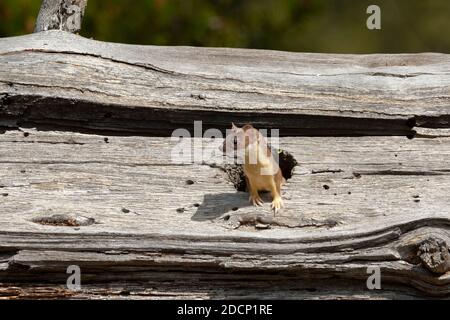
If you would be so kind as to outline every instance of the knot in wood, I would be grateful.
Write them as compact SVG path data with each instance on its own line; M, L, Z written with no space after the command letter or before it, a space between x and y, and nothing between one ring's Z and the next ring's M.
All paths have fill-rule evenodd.
M418 250L417 254L425 267L432 272L439 274L443 274L450 270L450 258L449 249L446 242L444 240L432 237L430 237L422 242Z

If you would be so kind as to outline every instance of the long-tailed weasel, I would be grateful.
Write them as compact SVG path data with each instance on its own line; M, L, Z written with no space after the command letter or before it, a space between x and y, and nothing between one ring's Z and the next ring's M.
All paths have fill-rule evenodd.
M247 185L247 189L250 194L249 200L253 205L258 206L262 205L263 201L259 195L259 191L270 191L273 199L271 206L275 213L284 206L281 196L281 187L285 180L280 169L271 152L263 135L251 125L247 124L240 128L232 124L231 133L227 135L222 147L223 152L227 154L233 153L238 155L238 159L244 160L243 168Z

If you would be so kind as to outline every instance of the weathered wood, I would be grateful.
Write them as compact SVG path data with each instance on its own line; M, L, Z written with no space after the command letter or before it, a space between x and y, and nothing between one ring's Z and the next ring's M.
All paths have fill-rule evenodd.
M48 31L22 37L0 39L0 178L0 297L123 297L130 294L138 298L184 297L247 298L406 298L450 296L449 246L450 242L450 170L447 163L450 156L450 55L438 54L366 55L299 54L273 51L207 48L134 46L93 41L66 32ZM167 137L177 128L193 129L193 120L203 120L203 129L229 127L230 122L251 122L259 128L280 128L281 148L293 154L299 165L283 190L286 207L273 218L268 203L260 209L249 205L246 193L236 191L220 154L184 163L172 162L180 157L170 157L176 143ZM82 271L82 292L69 292L65 287L67 265L78 264ZM368 267L380 267L382 291L367 290ZM187 141L206 154L211 154L222 141L196 138Z
M246 193L235 191L222 168L220 154L193 164L172 164L170 156L174 143L168 138L125 136L109 136L25 129L9 131L0 136L0 176L2 213L0 217L0 249L4 254L0 282L15 283L16 290L5 283L0 294L24 297L34 292L33 285L54 297L69 295L82 298L99 291L106 296L121 296L120 292L133 292L138 297L162 297L164 290L153 290L161 284L169 298L171 292L186 297L237 297L308 298L342 298L450 296L450 272L442 269L437 273L428 270L421 257L420 247L433 237L450 244L450 171L448 165L450 138L408 139L401 137L282 138L280 147L292 153L300 164L284 189L286 208L275 217L269 229L257 229L254 224L239 225L241 216L270 215L268 202L262 209L249 206ZM77 294L61 288L67 276L65 270L69 264L80 264L86 288ZM380 266L383 290L379 293L365 289L368 266ZM39 218L47 218L62 214L57 225L41 224ZM73 223L77 216L92 219L94 223L78 226ZM174 287L190 277L201 279L199 284ZM203 139L205 152L216 150L217 144ZM104 289L111 280L114 289ZM351 285L346 290L342 283L346 281ZM270 290L275 282L280 290ZM163 284L175 280L173 287Z
M42 0L42 4L37 18L34 32L39 32L51 30L60 30L75 33L80 31L82 21L87 3L87 0Z
M0 116L18 122L18 126L39 126L50 124L59 126L165 135L170 135L173 129L180 127L192 128L194 120L203 120L204 129L212 127L223 129L232 121L237 123L250 122L262 128L282 128L281 135L413 135L415 128L450 128L450 56L445 54L357 55L309 54L258 50L214 48L135 46L94 41L65 32L50 31L26 36L0 39Z
M245 275L238 277L234 275L226 277L223 273L219 278L215 274L201 273L184 273L181 278L180 273L167 272L163 275L168 278L172 276L171 281L161 282L156 274L153 279L147 279L143 281L134 281L128 278L127 282L117 283L84 284L82 292L69 291L66 286L58 284L26 284L8 283L0 284L0 299L77 299L254 299L258 300L265 299L373 299L413 299L419 297L410 288L404 287L402 293L398 292L398 285L394 290L386 284L382 290L372 291L364 290L358 281L329 279L325 281L304 279L293 281L292 277L282 277L268 278L267 275L258 277Z

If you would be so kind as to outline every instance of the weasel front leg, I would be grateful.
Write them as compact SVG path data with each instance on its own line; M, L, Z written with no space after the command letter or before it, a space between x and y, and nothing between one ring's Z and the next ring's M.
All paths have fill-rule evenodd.
M246 178L246 179L248 191L250 194L249 201L255 206L259 206L263 205L263 201L260 197L257 189L250 183L250 179L247 178L247 175Z
M284 206L283 201L281 197L281 185L278 183L276 183L275 179L272 179L270 187L271 187L271 192L273 200L271 206L271 207L274 211L274 213L276 213Z

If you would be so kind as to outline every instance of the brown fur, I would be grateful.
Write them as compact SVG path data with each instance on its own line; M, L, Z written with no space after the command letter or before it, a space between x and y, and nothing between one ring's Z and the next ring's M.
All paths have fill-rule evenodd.
M246 177L247 187L250 196L249 201L255 205L262 205L263 202L259 195L259 191L269 191L273 197L272 205L272 209L276 212L284 205L281 196L281 187L284 181L280 168L273 157L270 149L261 133L250 124L246 124L242 128L238 128L233 125L232 133L225 140L223 149L226 153L226 144L230 144L231 139L237 139L238 144L233 144L235 150L238 148L244 148L245 152L244 173ZM264 170L268 170L271 174L264 174Z

